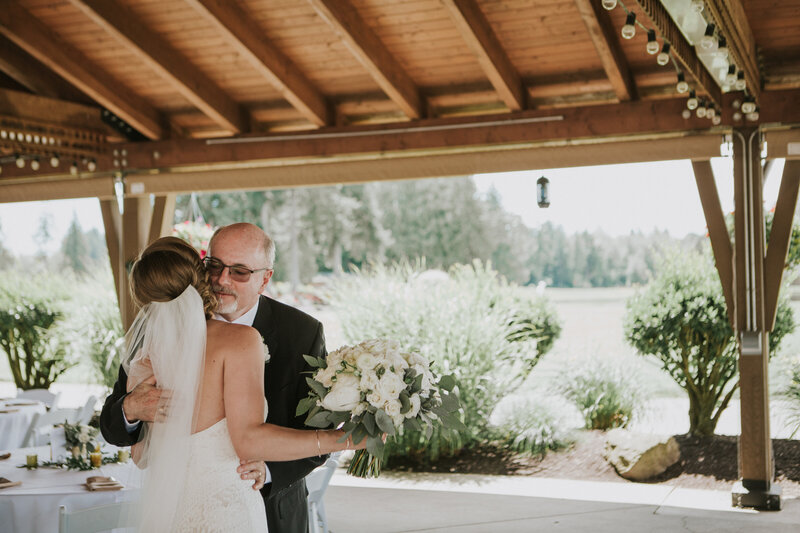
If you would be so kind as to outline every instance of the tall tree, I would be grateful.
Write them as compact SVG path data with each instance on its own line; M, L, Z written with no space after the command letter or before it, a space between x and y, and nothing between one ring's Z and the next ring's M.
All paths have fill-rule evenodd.
M79 275L83 275L89 272L89 264L91 261L89 257L89 248L85 237L77 217L77 214L73 213L73 219L62 242L61 250L66 266Z

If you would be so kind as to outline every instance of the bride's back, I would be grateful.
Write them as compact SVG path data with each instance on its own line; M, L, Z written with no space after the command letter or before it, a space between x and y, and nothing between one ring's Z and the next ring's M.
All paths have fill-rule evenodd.
M251 344L254 332L253 328L244 325L232 324L212 319L207 321L207 336L204 371L200 389L198 393L198 408L193 427L195 434L208 428L226 416L224 397L224 370L226 365L236 365L237 354Z

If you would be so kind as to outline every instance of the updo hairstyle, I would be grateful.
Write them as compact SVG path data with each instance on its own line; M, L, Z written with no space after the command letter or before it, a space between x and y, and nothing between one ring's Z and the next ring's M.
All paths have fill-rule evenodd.
M205 268L197 251L185 241L176 237L163 237L150 244L141 254L133 266L130 275L131 291L135 302L139 307L151 302L164 302L172 300L181 295L189 285L195 286L203 301L206 319L212 318L218 304Z

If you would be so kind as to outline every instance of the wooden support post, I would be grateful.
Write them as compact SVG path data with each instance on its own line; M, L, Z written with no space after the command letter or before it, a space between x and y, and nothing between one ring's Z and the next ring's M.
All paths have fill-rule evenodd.
M166 195L155 196L153 204L153 208L149 231L148 244L161 237L169 235L174 224L174 218L176 194L168 194Z
M124 267L124 289L120 291L120 306L123 326L126 330L132 323L136 313L136 308L131 296L128 279L128 275L133 264L141 250L147 245L148 241L152 209L149 196L134 198L124 198L124 211L122 215L122 260Z
M774 470L770 432L767 364L768 360L768 331L765 326L764 269L765 248L762 197L761 137L758 129L740 129L734 131L735 263L736 332L740 342L739 370L740 374L741 432L739 443L739 467L740 481L732 488L733 505L769 509L781 509L781 488L773 484Z
M735 329L736 319L736 302L734 296L733 277L733 251L730 236L725 221L710 161L704 160L700 161L692 161L693 168L700 197L708 229L715 261L723 291L729 318L731 324Z
M104 224L107 249L116 290L118 300L118 304L122 310L123 297L121 296L123 288L127 286L125 279L126 276L121 254L122 246L122 221L117 201L114 197L110 199L99 199Z

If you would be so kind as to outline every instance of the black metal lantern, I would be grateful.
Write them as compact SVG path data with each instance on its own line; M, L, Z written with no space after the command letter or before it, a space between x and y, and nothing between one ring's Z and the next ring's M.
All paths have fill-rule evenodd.
M549 198L549 193L548 189L549 181L546 177L542 176L537 181L537 203L540 208L545 208L549 207L550 203Z

